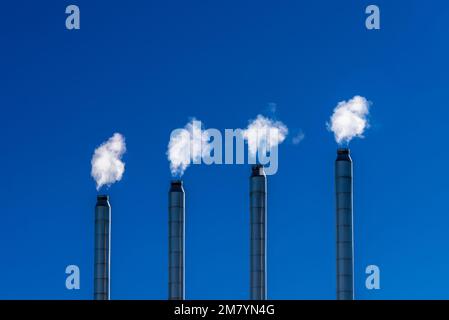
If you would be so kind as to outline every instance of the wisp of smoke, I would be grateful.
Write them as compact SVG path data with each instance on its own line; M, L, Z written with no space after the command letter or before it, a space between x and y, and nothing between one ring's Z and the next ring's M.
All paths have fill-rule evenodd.
M120 181L125 170L125 164L120 160L126 151L126 146L124 137L119 133L114 133L114 135L96 149L93 155L91 162L92 167L91 170L91 176L95 179L98 191L104 185L109 186L115 182Z
M251 155L255 156L259 149L259 152L265 153L271 149L271 148L275 147L284 141L288 133L288 129L286 125L279 121L275 121L271 119L265 117L259 114L254 120L250 121L248 126L243 132L243 138L247 141L248 145L248 150Z
M173 176L182 176L187 168L192 163L200 163L203 155L210 151L210 145L208 142L210 138L206 130L203 131L201 121L193 119L188 123L187 123L183 129L177 129L172 132L168 146L167 155L170 165L170 169Z
M303 131L299 131L292 139L292 141L293 145L297 145L301 143L304 140L305 136L304 132Z
M356 96L351 99L352 100L339 102L335 108L330 120L327 124L328 129L333 132L337 143L339 144L344 143L348 143L355 137L363 138L363 134L365 130L369 125L367 118L369 114L369 103L367 99L361 96Z

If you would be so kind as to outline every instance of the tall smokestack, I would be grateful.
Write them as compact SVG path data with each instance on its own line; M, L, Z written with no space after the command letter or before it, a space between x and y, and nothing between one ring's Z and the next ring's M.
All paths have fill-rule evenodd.
M171 182L169 193L169 300L185 300L184 277L184 259L185 237L185 193L183 187L182 181L178 180Z
M267 202L267 185L266 176L262 165L256 165L252 167L252 173L250 179L250 264L250 300L266 300L267 297L266 290L267 277L266 272L266 240L267 230L266 226L267 216L267 210L266 206Z
M337 300L354 300L353 270L354 268L353 259L353 182L352 178L353 168L349 149L342 148L337 150L337 158L335 164L336 212L336 229L337 259L336 263L337 271Z
M109 203L109 197L106 195L99 195L97 198L97 202L95 208L95 251L94 264L94 300L110 300L110 245L111 215L111 207Z

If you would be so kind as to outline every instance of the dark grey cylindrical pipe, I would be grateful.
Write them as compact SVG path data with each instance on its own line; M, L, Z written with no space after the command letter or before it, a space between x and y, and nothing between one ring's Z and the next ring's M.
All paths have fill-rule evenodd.
M169 271L169 300L185 300L184 265L185 231L185 193L183 187L182 181L178 180L171 182L169 193Z
M354 265L353 258L354 254L353 237L353 166L349 149L342 148L337 150L337 158L335 164L335 177L336 199L336 242L337 258L336 263L337 279L337 300L354 300L354 284L353 275Z
M250 179L250 300L267 300L267 288L266 251L267 227L266 223L267 219L267 181L263 166L259 165L252 166L252 173Z
M95 245L94 268L94 300L110 300L110 259L111 215L111 207L109 201L109 197L106 195L99 195L97 198L97 202L95 208Z

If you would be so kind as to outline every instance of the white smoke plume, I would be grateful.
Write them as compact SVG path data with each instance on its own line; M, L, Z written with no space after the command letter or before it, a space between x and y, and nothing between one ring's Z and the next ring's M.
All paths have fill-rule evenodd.
M248 126L243 132L243 136L248 144L248 150L250 154L254 157L258 151L264 153L268 151L272 148L277 146L285 140L288 133L288 127L281 122L273 120L265 117L259 114L256 118L250 122Z
M96 181L97 189L98 190L105 185L109 186L115 182L120 181L125 170L125 164L120 160L126 151L126 146L124 137L119 133L114 133L114 135L96 149L93 155L91 162L92 167L91 170L91 175L94 179Z
M369 103L367 99L361 96L356 96L351 99L352 100L339 102L335 108L330 120L327 124L328 129L334 133L335 139L338 144L344 143L348 143L355 137L363 138L364 130L369 127L368 119L367 118L369 114Z
M173 131L168 145L167 156L170 163L170 169L173 176L182 176L187 168L192 163L201 163L202 155L210 151L210 145L208 142L210 138L207 131L203 130L201 121L193 119L185 125L184 129L178 129Z

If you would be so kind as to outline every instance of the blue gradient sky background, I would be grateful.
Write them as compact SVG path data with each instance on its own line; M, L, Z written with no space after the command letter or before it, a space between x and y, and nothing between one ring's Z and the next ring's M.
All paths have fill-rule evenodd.
M449 48L448 39L449 3L442 1L374 1L382 10L382 31L366 31L364 9L371 1L227 1L188 1L16 1L2 4L0 23L1 54L0 101L1 170L0 181L0 298L85 299L92 298L95 185L90 176L90 161L94 148L118 130L127 139L126 170L123 180L109 188L112 207L112 299L165 299L167 295L167 193L171 176L165 154L170 132L195 116L207 126L219 129L245 127L248 120L268 110L270 103L277 104L276 118L284 122L293 133L302 129L306 139L297 147L289 140L280 146L279 174L269 177L268 296L274 299L333 299L335 295L335 248L333 174L336 144L324 125L338 102L360 94L372 101L371 126L364 139L351 142L355 181L355 271L356 299L449 298L449 201L449 173L447 144ZM187 195L186 296L191 299L247 299L249 283L248 165L234 166L193 166L184 174ZM366 291L364 268L371 263L381 267L381 291ZM65 30L65 7L75 2L81 8L81 31ZM65 290L65 266L76 263L81 269L81 290Z

